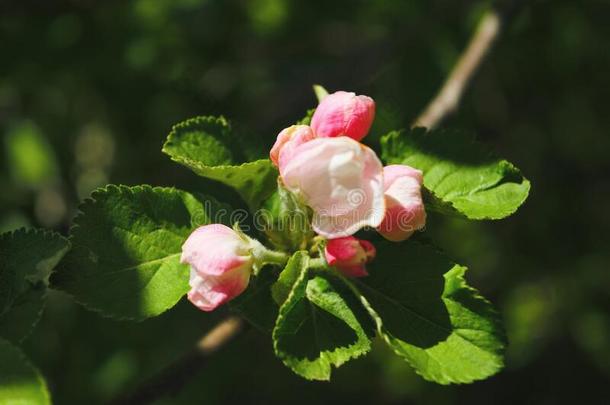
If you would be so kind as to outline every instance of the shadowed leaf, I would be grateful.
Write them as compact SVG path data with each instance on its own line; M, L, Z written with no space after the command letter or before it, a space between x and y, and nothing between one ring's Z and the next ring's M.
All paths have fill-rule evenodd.
M0 235L0 336L14 342L18 342L28 335L37 322L42 312L48 284L48 279L53 269L70 247L67 240L58 234L49 231L20 229L16 231Z

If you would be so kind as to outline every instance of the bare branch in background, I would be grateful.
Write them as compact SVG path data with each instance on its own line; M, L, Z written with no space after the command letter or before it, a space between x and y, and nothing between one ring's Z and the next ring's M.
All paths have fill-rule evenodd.
M244 323L239 317L230 317L222 321L200 339L192 350L176 361L168 366L155 376L145 381L130 391L121 395L110 403L115 405L124 404L148 404L168 395L176 395L182 388L206 363L207 358L221 349L224 345L238 336L244 329Z
M504 21L499 11L489 10L482 18L476 30L467 47L460 57L438 93L414 122L411 127L424 127L432 129L438 126L443 120L457 109L465 90L500 34Z

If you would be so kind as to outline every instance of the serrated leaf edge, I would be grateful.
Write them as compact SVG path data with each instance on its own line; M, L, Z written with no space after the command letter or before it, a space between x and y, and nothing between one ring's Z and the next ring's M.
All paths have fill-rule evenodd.
M531 188L531 182L524 176L519 168L507 160L498 157L490 151L486 150L486 157L498 160L498 164L507 164L521 176L522 182L513 184L525 185L526 189L523 197L513 209L507 211L502 215L491 215L483 216L471 215L463 212L456 208L454 202L446 200L424 185L425 189L433 196L440 201L449 205L454 210L468 219L475 220L498 220L506 218L515 213L523 204L528 199ZM404 130L395 130L388 133L381 138L381 146L387 144L391 138L398 138L406 135L406 131ZM411 132L423 132L425 135L438 134L434 136L442 136L451 131L444 129L438 129L430 131L422 127L411 128ZM502 181L484 188L475 190L470 193L459 197L466 197L484 191L489 190L502 184ZM459 131L463 135L473 144L477 143L475 136L469 132ZM382 155L385 164L388 164L386 156Z
M66 254L71 248L71 243L68 238L65 237L59 233L46 228L36 228L22 227L11 231L5 232L0 234L0 243L3 241L17 236L40 235L45 239L49 239L56 238L65 243L63 250L62 256L56 265L50 270L49 277L54 273L56 268ZM22 343L24 341L31 335L38 324L46 307L46 299L48 291L51 287L47 285L44 293L41 298L42 300L42 304L33 322L24 334L19 338L18 343ZM8 342L11 342L4 338L0 337Z
M270 159L259 159L252 161L229 165L225 164L221 165L207 165L195 160L180 156L177 156L170 152L168 148L169 144L173 142L173 139L178 131L186 129L205 123L220 124L223 128L223 136L226 136L226 133L231 130L231 123L223 116L198 116L187 119L173 126L162 147L162 152L169 156L172 161L185 166L189 169L194 172L193 167L203 170L208 170L212 172L221 172L228 169L242 169L252 167L260 166L264 164L270 164ZM248 202L247 196L242 194L241 190L236 190L245 201ZM221 180L215 179L211 179L220 182L224 184ZM254 210L258 207L249 207ZM195 174L199 175L196 171Z
M135 194L144 190L149 190L153 191L158 190L174 192L184 192L190 194L189 192L173 187L169 187L144 185L137 185L133 186L109 184L103 187L100 187L91 192L91 196L83 200L79 206L78 211L69 230L69 236L68 240L72 241L74 237L74 233L80 228L79 219L86 214L83 210L83 206L89 206L98 202L97 196L101 194L114 192ZM161 315L168 310L174 307L183 297L181 297L172 304L165 307L159 312L153 316L136 317L112 314L107 313L102 309L83 301L70 292L60 288L52 288L61 291L71 297L77 303L88 310L96 313L105 318L121 321L130 321L141 322L152 317Z
M286 316L286 304L290 302L296 293L294 287L303 282L309 276L309 265L310 257L305 253L307 264L295 282L287 297L279 308L277 320L272 332L272 338L274 351L277 357L279 357L285 365L298 375L310 381L318 380L325 381L330 381L333 368L337 368L344 364L350 360L356 359L368 353L371 349L370 339L367 349L354 354L350 354L349 358L342 361L336 362L329 360L327 355L323 354L317 359L327 361L329 370L328 375L324 378L318 379L314 377L297 372L288 362L288 360L291 356L282 354L279 350L275 333L278 323ZM338 348L328 353L334 353L345 348ZM315 304L310 302L310 306Z
M396 355L406 360L411 366L416 373L426 380L444 385L453 384L466 384L486 379L498 373L504 366L504 358L503 354L491 353L498 357L498 363L492 373L483 377L475 377L469 376L463 379L455 379L445 375L443 380L437 379L433 379L425 375L416 367L411 363L410 359L394 346L392 339L401 340L392 336L392 334L384 330L382 319L365 297L350 280L344 280L355 293L358 292L360 300L373 320L376 326L378 335ZM459 273L454 276L459 280L460 288L464 288L471 292L473 298L481 301L489 306L490 313L493 317L491 320L499 329L501 333L502 347L502 351L505 351L507 342L506 337L501 320L501 315L491 302L481 295L479 291L467 283L465 277L468 268L450 261L454 266L442 276L446 279L447 274L454 272ZM451 333L455 333L461 339L472 345L470 341L456 332L458 329L452 329ZM445 290L441 297L443 301L452 299L445 296ZM432 245L431 247L439 253L445 255L441 250Z

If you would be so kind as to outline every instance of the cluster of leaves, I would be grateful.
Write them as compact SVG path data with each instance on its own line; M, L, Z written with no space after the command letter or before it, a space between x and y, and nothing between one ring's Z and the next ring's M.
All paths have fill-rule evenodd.
M53 232L23 229L0 235L0 403L46 404L50 402L48 391L44 381L38 372L29 362L18 346L29 334L38 321L43 310L48 287L50 274L69 248L68 240Z
M347 279L303 249L312 231L305 227L300 234L274 227L294 214L299 206L277 184L278 172L267 158L250 162L228 122L222 117L197 117L174 126L162 151L197 174L220 182L235 189L253 213L262 206L272 207L265 231L257 236L293 254L283 271L266 267L243 294L231 303L231 308L260 329L271 334L276 355L296 373L308 379L329 380L333 368L370 351L372 338L378 336L399 356L407 360L423 378L443 384L470 382L488 377L502 368L505 340L501 322L493 306L468 285L464 277L466 268L451 261L428 241L412 240L398 244L379 241L377 258L369 267L370 276L359 280ZM47 286L63 290L87 308L116 319L141 320L161 314L175 305L187 293L189 268L179 262L182 244L195 227L215 222L231 225L233 208L214 199L212 189L203 194L163 187L110 185L96 191L81 206L67 240L58 235L39 231L19 231L1 236L0 259L0 359L0 398L6 389L18 399L37 394L49 400L42 380L14 345L32 328L41 312ZM391 133L383 137L381 156L386 164L407 164L423 171L428 209L472 219L500 219L512 214L523 202L529 193L529 183L511 163L491 156L466 135L453 131L429 133L422 129Z

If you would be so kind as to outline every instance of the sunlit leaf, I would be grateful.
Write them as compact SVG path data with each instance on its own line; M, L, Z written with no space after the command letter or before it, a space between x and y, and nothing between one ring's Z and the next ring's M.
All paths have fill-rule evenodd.
M212 199L171 188L140 186L130 187L112 185L96 191L80 207L81 212L74 221L75 225L71 231L72 249L60 264L52 279L52 285L73 295L76 300L89 308L109 317L138 320L157 315L172 307L188 291L189 267L180 263L181 246L192 231L198 226L211 223L230 223L230 209Z
M493 157L480 145L474 142L472 138L458 131L441 130L428 132L424 129L419 128L406 132L393 132L382 138L382 157L387 164L405 164L423 171L425 188L431 192L432 198L427 207L445 212L451 212L472 219L500 219L513 214L527 198L531 184L515 166L507 161Z
M231 134L229 123L224 118L207 116L193 118L174 126L163 147L163 152L170 156L173 160L193 170L198 175L218 181L232 187L237 191L252 210L259 208L261 202L275 191L278 172L269 159L262 159L247 163L245 156L239 156L243 148L242 142Z

